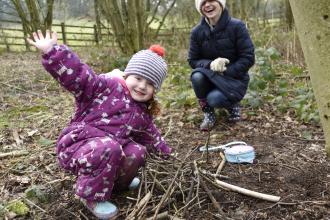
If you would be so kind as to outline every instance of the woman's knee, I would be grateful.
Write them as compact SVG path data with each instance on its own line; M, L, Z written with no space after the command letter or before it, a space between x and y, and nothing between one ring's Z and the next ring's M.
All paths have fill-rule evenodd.
M228 99L222 92L217 89L213 89L207 96L207 100L208 104L212 107L216 107L220 108L225 107L229 107L227 106L231 104L230 103Z
M199 72L194 72L191 76L191 80L193 84L203 84L207 79L204 75L203 73Z

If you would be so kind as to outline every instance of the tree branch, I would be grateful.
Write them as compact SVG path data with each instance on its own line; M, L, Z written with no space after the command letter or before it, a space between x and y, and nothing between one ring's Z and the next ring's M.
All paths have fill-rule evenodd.
M174 6L176 2L176 0L173 0L172 4L170 6L167 10L162 19L159 25L155 34L155 37L157 37L161 28L163 25L166 18L170 11Z

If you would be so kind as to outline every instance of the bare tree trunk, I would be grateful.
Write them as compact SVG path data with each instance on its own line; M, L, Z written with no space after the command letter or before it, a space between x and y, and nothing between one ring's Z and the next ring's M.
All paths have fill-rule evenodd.
M100 10L99 1L100 0L94 0L94 7L95 15L96 25L97 33L98 33L97 35L99 39L97 40L102 40L101 22L99 8Z
M266 23L268 22L267 15L267 6L269 2L269 0L266 0L264 7L263 14L263 27L266 27Z
M136 18L137 10L135 2L135 0L130 0L128 1L127 2L128 21L128 32L127 34L130 44L132 44L132 52L130 53L134 53L140 49L138 46L138 31Z
M104 0L100 2L103 15L104 14L111 26L117 43L122 52L129 55L140 50L145 47L145 42L151 38L149 37L157 37L159 30L162 26L169 12L173 7L176 1L177 0L172 0L172 4L168 6L165 4L167 8L158 27L156 31L152 32L150 27L150 25L153 21L155 19L158 8L162 0L158 0L154 9L151 10L151 4L150 0ZM147 21L150 11L153 11L151 18ZM156 33L152 34L149 33Z
M246 14L247 9L246 6L247 0L240 0L240 18L245 21L247 21L247 12Z
M155 37L157 37L161 28L162 27L167 16L170 10L172 9L176 2L176 0L173 0L170 6L165 13L158 27L156 32Z
M39 29L45 32L46 29L50 29L52 24L53 9L54 1L55 0L47 0L47 13L45 17L43 17L42 11L40 7L39 2L36 0L25 0L25 5L28 10L29 11L25 11L23 5L22 7L23 1L17 0L11 0L20 18L22 23L23 29L26 33L30 35L35 31Z
M255 9L257 17L258 20L259 17L259 12L260 6L260 2L261 1L257 0L256 3Z
M116 1L109 0L105 0L103 1L102 2L102 11L110 24L113 30L113 33L120 49L123 53L129 54L129 48L126 48L126 43L127 45L126 38L126 36L124 36L124 28L123 30L124 25L123 21L122 21L120 12L117 4ZM120 38L125 38L124 41Z
M128 22L128 12L126 4L126 0L121 0L121 8L122 8L121 12L124 25L125 32L127 32Z
M149 13L151 9L151 2L150 1L152 0L146 0L146 12Z
M233 17L237 17L238 13L238 3L237 1L239 0L233 0L228 3L230 3L229 8L230 6L230 13Z
M51 29L52 24L53 20L53 10L54 0L48 0L47 3L47 14L45 18L44 23L45 29Z
M289 1L290 0L285 0L285 13L286 23L289 29L292 29L293 25L293 16Z
M314 92L319 109L321 122L326 140L326 145L325 149L327 153L328 157L330 157L330 86L330 76L329 72L330 68L329 56L330 46L329 35L330 37L330 20L329 16L330 8L329 0L323 0L313 1L313 7L305 7L312 2L309 0L290 0L291 7L293 12L295 22L302 47L308 68Z
M147 26L145 27L145 31L149 25L155 20L157 11L159 6L160 6L161 2L161 0L158 0L157 4L154 9L150 20L147 22Z
M16 9L17 12L21 20L24 32L28 33L29 34L33 33L31 32L32 29L22 6L19 0L11 0Z
M25 0L26 2L27 7L29 12L30 18L30 22L34 31L38 29L40 28L43 29L43 27L40 27L41 23L39 17L39 13L34 13L41 10L37 7L38 2L37 4L34 0ZM39 25L39 28L38 27Z
M138 48L143 48L144 46L144 34L145 18L145 14L143 13L144 9L144 5L143 1L137 0L135 0L135 4L137 9L137 13L136 15L137 19L137 23L138 39Z

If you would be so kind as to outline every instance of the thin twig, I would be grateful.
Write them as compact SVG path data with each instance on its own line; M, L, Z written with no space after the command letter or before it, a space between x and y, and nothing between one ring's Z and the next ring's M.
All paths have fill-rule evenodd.
M210 176L214 178L227 179L229 179L229 177L224 175L216 174L214 174L209 171L204 170L200 168L199 167L199 172L203 173L202 174Z
M220 164L217 169L215 174L218 175L219 175L223 168L225 164L226 160L225 155L221 152L220 151L220 156L222 159L221 163Z
M208 163L209 155L209 148L208 150L210 137L211 131L210 133L210 129L208 126L208 134L205 146L206 146L206 163Z
M89 220L89 218L80 210L78 210L79 214L84 217L85 220Z
M71 180L72 179L68 176L67 176L62 179L58 179L47 182L45 183L48 184L52 184L65 181L67 180Z
M172 117L170 117L170 119L167 132L165 134L163 137L164 138L166 138L169 133L170 133L172 126Z
M199 172L193 168L196 166L197 168L197 163L195 159L193 162L193 164L191 164L191 167L193 171L193 173L197 180L196 195L198 200L198 204L200 204L199 193L200 183L200 179Z
M47 213L47 211L43 209L39 206L34 203L30 200L24 197L21 196L19 197L26 201L31 205L37 208L41 211L45 213Z
M157 220L166 219L168 219L169 215L168 217L168 211L165 211L165 212L158 214L156 217ZM155 217L150 217L145 220L151 220Z
M191 184L189 190L188 196L186 200L186 204L190 204L189 203L193 194L194 183L194 179L192 177L191 179ZM187 207L189 206L185 206L183 213L183 216L186 217L187 213L186 214L187 210Z
M7 84L7 83L0 82L0 84L4 85L5 86L19 90L24 92L27 93L37 96L41 96L40 95L39 93L31 92L33 91L23 89L18 87L11 84Z
M20 151L15 151L3 153L0 153L0 158L11 157L13 157L25 155L29 154L29 152L25 150L18 150Z
M203 188L206 192L210 199L213 205L218 211L220 214L224 214L220 206L212 194L207 186L203 180L204 179L200 179L200 182ZM194 172L199 172L197 165L197 163L194 163Z
M133 211L125 218L128 220L135 219L136 215L144 206L150 199L152 195L149 191L140 201L135 207Z

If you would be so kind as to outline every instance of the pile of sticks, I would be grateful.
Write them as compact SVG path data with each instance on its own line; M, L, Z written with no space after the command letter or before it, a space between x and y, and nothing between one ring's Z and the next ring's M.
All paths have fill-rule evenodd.
M229 178L220 174L226 162L225 156L220 152L221 159L215 174L201 168L207 161L203 160L203 155L196 159L192 159L191 155L197 149L193 149L186 154L184 158L179 158L175 156L171 156L167 161L157 157L149 157L146 167L142 170L142 181L138 193L137 199L135 199L136 204L132 208L128 208L126 213L121 213L128 219L146 219L150 220L163 219L172 219L176 220L188 218L189 211L197 207L201 208L204 203L212 202L212 204L217 211L216 213L210 213L216 217L223 219L229 219L210 190L210 185L218 189L235 191L246 195L273 202L278 202L280 197L260 193L239 187L222 181Z

